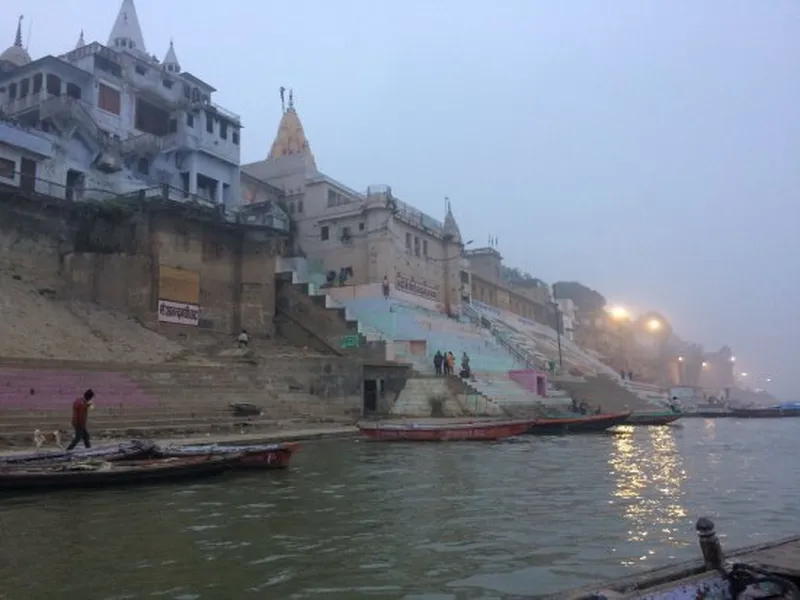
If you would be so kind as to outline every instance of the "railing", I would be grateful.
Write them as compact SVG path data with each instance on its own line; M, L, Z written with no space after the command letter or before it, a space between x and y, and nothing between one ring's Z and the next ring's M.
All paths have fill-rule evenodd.
M122 155L145 153L150 154L157 154L162 151L164 144L163 140L159 137L155 135L147 133L143 133L133 137L127 138L120 143L120 151Z
M238 123L242 122L241 121L241 117L237 114L223 107L218 104L211 102L210 105L219 113L225 117Z

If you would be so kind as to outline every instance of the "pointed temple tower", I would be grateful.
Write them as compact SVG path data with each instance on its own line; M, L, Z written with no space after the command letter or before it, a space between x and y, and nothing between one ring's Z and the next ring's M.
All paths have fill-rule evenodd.
M23 16L20 16L18 20L14 42L11 46L4 51L0 56L0 71L8 70L26 65L31 62L31 58L27 51L23 46L22 35L22 26ZM3 68L2 63L6 63L7 68Z
M119 11L108 40L107 46L111 48L120 49L125 48L145 54L146 50L143 36L135 6L133 0L123 0L122 4Z

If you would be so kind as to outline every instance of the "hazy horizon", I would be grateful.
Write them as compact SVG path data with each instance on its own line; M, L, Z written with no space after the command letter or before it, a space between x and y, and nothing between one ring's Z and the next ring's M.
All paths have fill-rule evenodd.
M279 86L293 88L297 109L321 171L355 189L388 183L398 197L441 220L447 195L464 236L479 245L496 235L506 263L547 281L576 280L599 291L612 303L664 313L680 337L701 343L711 352L730 344L738 358L737 370L750 372L754 385L790 399L798 384L792 359L800 354L800 328L791 317L792 301L800 290L800 275L789 264L800 248L793 224L800 213L793 200L800 188L800 77L798 73L800 6L796 2L686 1L560 3L526 0L385 4L356 0L271 3L231 0L221 6L207 2L135 0L148 52L162 59L172 38L182 67L218 88L214 101L243 117L242 162L265 159L280 118ZM106 42L122 0L31 0L0 5L0 51L13 43L18 14L24 13L23 37L33 58L72 50L82 28L87 41Z

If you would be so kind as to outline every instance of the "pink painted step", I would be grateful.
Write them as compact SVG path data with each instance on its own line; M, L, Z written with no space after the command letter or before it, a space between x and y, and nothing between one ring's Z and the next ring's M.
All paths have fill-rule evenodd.
M51 409L64 407L68 409L72 401L86 389L91 388L95 391L97 404L143 407L155 406L156 402L133 381L123 374L111 372L83 372L0 368L0 408L22 408Z
M542 371L530 370L513 370L508 372L509 377L527 390L539 396L547 397L547 373Z

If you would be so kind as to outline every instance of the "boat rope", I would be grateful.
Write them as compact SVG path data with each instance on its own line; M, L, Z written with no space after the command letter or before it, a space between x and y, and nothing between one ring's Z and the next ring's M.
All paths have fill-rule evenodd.
M800 588L790 580L760 568L742 563L735 563L726 577L729 583L731 596L734 600L741 598L757 597L761 599L775 599L800 600ZM742 595L748 591L752 592L754 588L758 590L758 596Z

